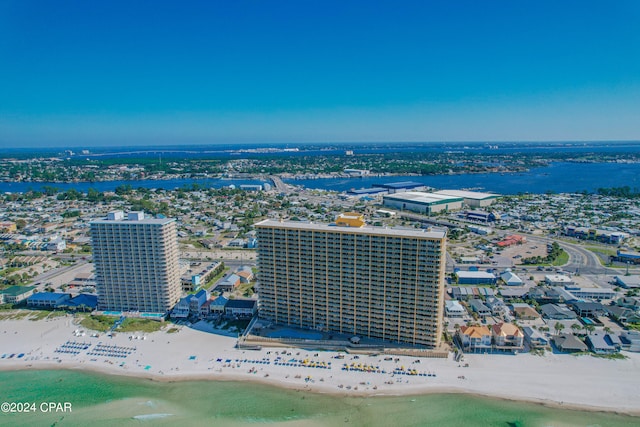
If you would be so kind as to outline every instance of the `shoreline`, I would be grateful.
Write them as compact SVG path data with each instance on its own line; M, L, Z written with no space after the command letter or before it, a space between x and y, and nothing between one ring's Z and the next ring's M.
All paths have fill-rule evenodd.
M79 371L104 375L112 375L164 383L194 381L252 382L279 388L342 397L389 397L437 394L462 394L492 399L535 404L553 408L640 416L640 388L640 355L626 352L627 360L609 360L583 356L579 357L549 353L543 357L525 354L515 355L465 355L466 368L451 359L433 359L404 356L358 356L346 354L343 359L336 359L337 352L290 348L264 348L260 350L241 350L235 348L236 339L182 327L178 333L155 332L144 336L121 333L113 338L81 336L73 336L78 327L70 316L47 320L0 320L0 355L8 355L0 361L0 371L17 371L30 369ZM122 348L135 348L129 356L117 358L97 356L88 354L100 344ZM69 356L55 351L68 342L90 344L90 350ZM378 372L343 370L343 363L379 367ZM425 372L425 376L412 376L395 371L400 368ZM304 360L317 361L316 367L287 362ZM601 389L609 390L606 395L598 395Z
M78 371L105 376L121 377L138 380L169 384L187 382L208 382L212 381L242 383L248 382L274 388L338 397L371 398L412 397L431 395L462 395L493 400L536 405L553 409L559 409L636 417L640 417L640 409L627 409L559 402L547 399L537 398L516 398L503 395L484 393L466 390L462 388L450 387L434 388L426 390L406 393L381 391L373 393L361 392L342 392L334 390L326 390L301 387L295 384L274 382L259 377L246 379L229 375L219 376L214 378L196 374L178 375L171 377L121 371L104 370L97 367L77 365L73 366L60 366L53 363L49 365L18 367L0 367L0 372L19 372L28 370L51 371Z

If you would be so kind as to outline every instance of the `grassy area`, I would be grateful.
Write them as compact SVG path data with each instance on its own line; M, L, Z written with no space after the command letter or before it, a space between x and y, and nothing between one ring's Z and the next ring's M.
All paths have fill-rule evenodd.
M168 334L177 333L179 330L180 329L176 327L172 327L170 328L166 331Z
M52 311L44 310L41 310L37 311L33 311L31 317L30 315L29 320L36 321L41 320L47 318L51 313L52 315Z
M30 312L18 310L7 310L0 313L0 320L17 320L25 318L29 316Z
M121 326L116 330L119 332L144 332L148 333L155 332L160 330L164 328L164 323L158 321L147 319L126 318L123 322Z
M624 360L628 358L628 357L622 354L618 353L615 353L611 354L592 354L593 357L608 359L613 360Z
M108 331L113 325L118 318L114 316L90 315L83 318L80 322L81 325L88 329L104 332Z
M230 269L229 267L224 267L219 274L218 274L206 283L205 288L209 289L212 286L226 274Z
M228 320L222 327L222 329L227 330L228 330L234 327L241 333L247 328L251 320L252 319L238 319L236 320Z
M602 254L608 256L615 256L617 255L617 251L618 250L607 247L593 246L585 246L585 250L586 249L597 254Z
M237 292L241 293L244 297L250 297L254 294L253 287L255 283L256 282L252 282L248 283L241 283L237 288Z
M183 239L185 240L180 240L179 243L185 245L191 245L193 248L198 249L205 249L203 245L196 239Z
M562 250L559 255L555 258L552 264L554 266L561 266L566 264L569 260L569 255L566 251Z
M14 311L3 311L0 315L0 320L18 320L28 318L32 313L31 311L23 310L16 310Z
M65 317L68 313L65 311L54 311L50 313L48 317L50 318Z

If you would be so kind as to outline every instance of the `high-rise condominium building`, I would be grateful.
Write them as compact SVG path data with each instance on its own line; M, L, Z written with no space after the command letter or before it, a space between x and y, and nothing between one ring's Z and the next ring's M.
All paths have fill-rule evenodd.
M444 232L364 227L343 226L267 220L257 223L260 311L262 317L275 323L379 339L431 348L437 347L441 340L446 236ZM337 222L348 225L349 221L341 220Z
M98 296L98 310L134 311L156 313L164 313L171 309L180 298L181 291L176 224L174 219L147 219L142 212L131 212L126 217L122 211L108 213L107 219L91 222L91 235Z

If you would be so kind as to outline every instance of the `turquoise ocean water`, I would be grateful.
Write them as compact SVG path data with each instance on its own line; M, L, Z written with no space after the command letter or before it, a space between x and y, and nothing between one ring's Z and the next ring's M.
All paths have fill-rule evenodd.
M0 426L181 426L329 426L443 426L640 426L640 418L614 414L550 408L535 404L507 401L457 394L441 394L395 397L339 397L285 389L245 382L191 381L164 383L147 380L62 370L58 371L28 371L0 372L0 402L35 403L36 413L0 413ZM58 412L40 409L42 402L70 402L72 412Z

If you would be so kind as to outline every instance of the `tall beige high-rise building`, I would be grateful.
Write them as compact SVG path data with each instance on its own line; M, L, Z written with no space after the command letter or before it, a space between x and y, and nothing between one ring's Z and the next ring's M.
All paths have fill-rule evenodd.
M260 315L273 323L380 339L434 349L441 343L442 327L446 236L444 232L433 232L375 227L354 227L267 220L257 223Z
M175 219L155 219L145 218L143 212L130 212L126 217L122 211L109 212L107 219L91 222L91 237L98 296L98 310L133 311L152 313L165 313L173 307L180 298L181 291L177 236Z

